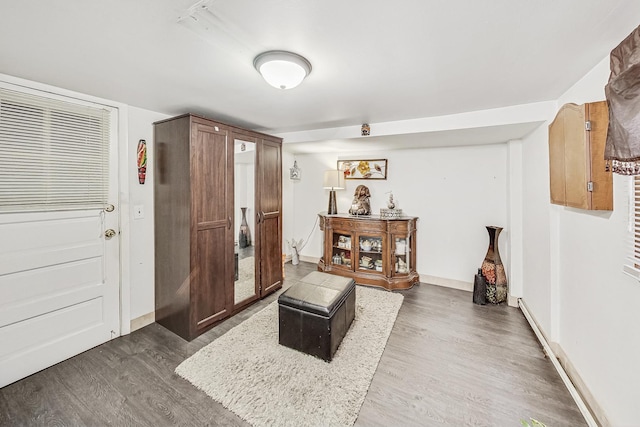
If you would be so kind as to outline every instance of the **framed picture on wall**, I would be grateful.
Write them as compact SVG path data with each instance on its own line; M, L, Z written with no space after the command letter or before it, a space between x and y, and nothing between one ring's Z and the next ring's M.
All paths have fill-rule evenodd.
M371 180L378 179L387 180L387 159L374 159L372 160L338 160L337 165L338 170L343 171L345 179L367 179Z

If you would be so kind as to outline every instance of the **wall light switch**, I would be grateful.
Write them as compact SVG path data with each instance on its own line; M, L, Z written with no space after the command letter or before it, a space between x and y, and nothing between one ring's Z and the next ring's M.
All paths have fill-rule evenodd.
M144 209L143 205L134 205L134 211L133 215L134 219L140 219L144 218Z

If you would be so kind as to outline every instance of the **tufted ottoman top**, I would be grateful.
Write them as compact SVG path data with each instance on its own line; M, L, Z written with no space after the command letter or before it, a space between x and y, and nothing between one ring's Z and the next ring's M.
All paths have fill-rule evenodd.
M292 286L279 296L278 300L278 304L297 308L307 312L314 313L326 317L330 317L332 313L346 297L355 286L355 281L350 278L342 277L320 272L311 272L298 283Z

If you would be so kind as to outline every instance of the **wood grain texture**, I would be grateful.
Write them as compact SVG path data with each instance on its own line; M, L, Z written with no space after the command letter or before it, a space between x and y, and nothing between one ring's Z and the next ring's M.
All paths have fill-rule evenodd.
M355 217L348 215L331 215L319 214L320 222L320 230L324 232L324 242L323 255L318 263L318 270L337 275L353 278L357 284L376 286L389 290L402 290L410 288L419 282L419 276L416 270L416 239L417 231L416 227L417 217L406 217L391 219L375 217ZM362 267L359 263L363 256L382 261L382 272ZM396 238L409 241L409 250L408 256L395 256L395 244ZM361 248L360 243L370 239L380 239L382 244L381 250L366 251ZM333 263L333 255L350 254L351 263ZM396 272L396 264L400 258L409 265L408 272ZM349 237L351 241L351 249L340 247L338 243L341 236Z
M587 425L552 364L545 356L521 312L513 307L473 305L471 292L421 284L403 292L405 299L355 425L362 426L519 426L521 419L535 418L555 427ZM175 367L191 355L276 299L279 293L274 293L188 343L156 323L104 344L6 387L0 390L0 426L74 426L127 425L156 427L174 425L207 425L248 426L245 422L174 373ZM316 269L315 264L302 262L297 266L286 264L285 288Z
M159 173L154 189L155 201L155 292L156 322L186 339L191 340L225 318L242 309L253 300L234 306L234 238L233 227L234 205L234 162L233 141L237 138L257 143L256 203L261 219L256 225L259 242L255 259L262 260L257 279L261 285L261 297L282 287L281 255L282 251L282 172L281 139L227 125L195 115L188 114L154 123L154 136L157 149L154 156Z
M595 210L613 210L613 174L610 169L607 170L604 156L609 120L608 106L606 101L587 103L589 119L591 122L591 130L589 134L590 165L591 179L594 183L594 187L592 195L592 204L591 208Z
M260 214L260 219L256 224L259 244L256 250L257 258L260 262L259 275L259 286L261 298L282 287L282 223L282 167L281 140L263 138L258 140L256 166L256 209Z
M606 100L578 105L570 103L561 107L554 120L549 126L549 154L551 203L589 210L613 210L613 200L612 172L606 170L604 154L608 124L608 109ZM588 182L593 182L593 191L587 191ZM585 125L586 121L590 122L592 130L586 130Z

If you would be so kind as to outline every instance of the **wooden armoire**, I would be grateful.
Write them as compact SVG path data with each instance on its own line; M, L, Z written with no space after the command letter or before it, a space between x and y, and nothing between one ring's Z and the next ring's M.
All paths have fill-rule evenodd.
M221 321L282 286L282 180L281 139L229 125L191 114L187 114L154 123L154 168L155 254L155 296L156 322L187 340L191 340ZM234 153L233 145L236 139L249 140L256 143L255 184L255 267L256 295L240 305L234 305Z

